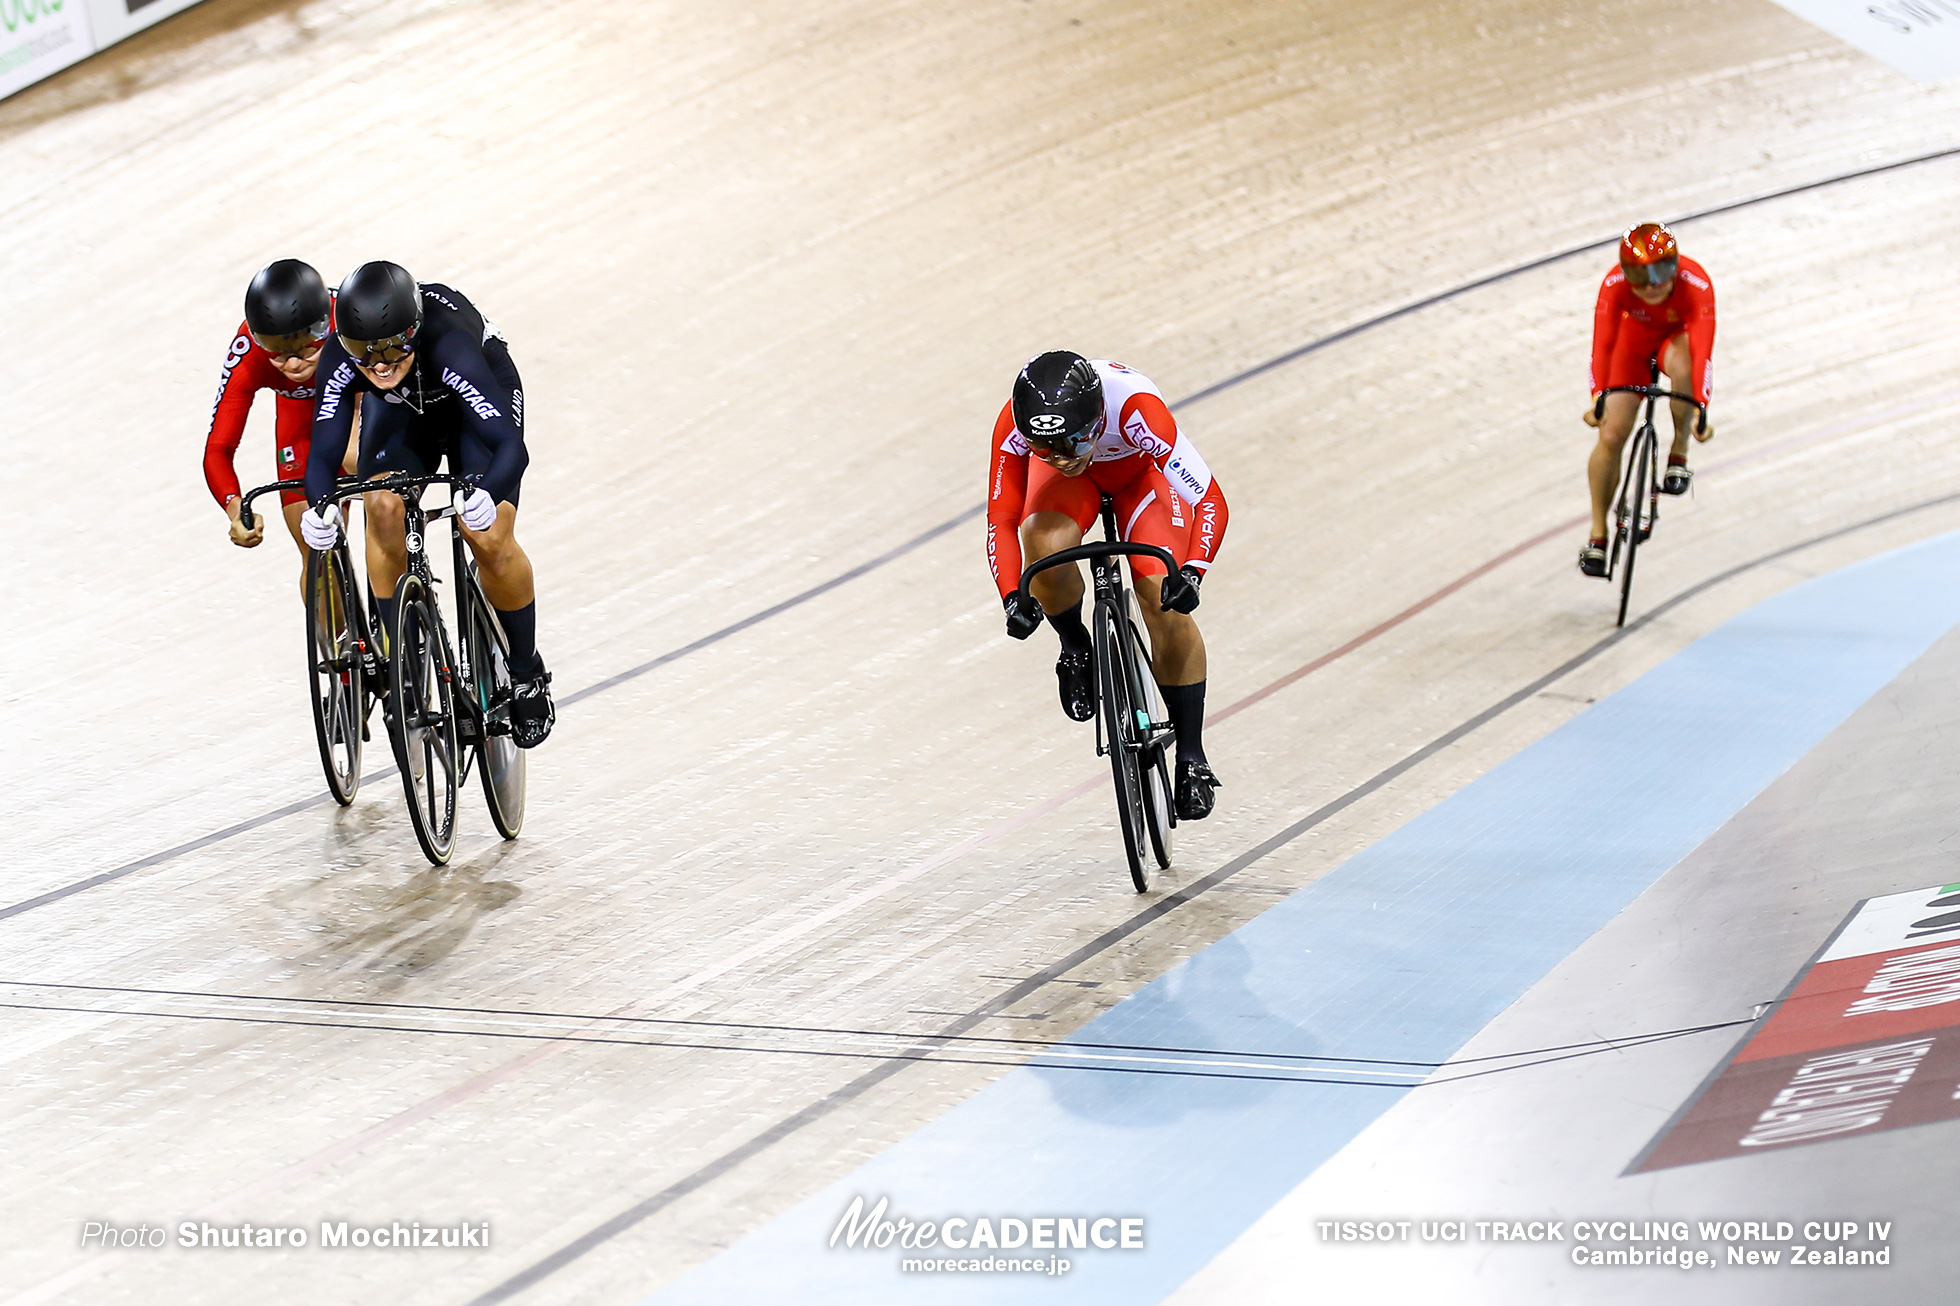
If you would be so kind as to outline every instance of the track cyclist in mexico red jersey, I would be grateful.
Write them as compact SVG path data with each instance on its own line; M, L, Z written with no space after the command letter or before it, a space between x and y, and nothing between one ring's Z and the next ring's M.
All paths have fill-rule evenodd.
M1582 573L1603 579L1607 574L1608 513L1621 473L1622 450L1635 424L1641 399L1625 392L1606 395L1603 415L1595 415L1601 392L1611 387L1649 385L1657 365L1672 392L1688 394L1705 406L1712 390L1712 353L1716 324L1715 294L1707 271L1695 261L1680 256L1675 238L1663 224L1648 222L1631 227L1620 242L1618 263L1601 283L1596 304L1589 386L1593 399L1583 418L1599 431L1588 469L1592 511L1591 533L1578 558ZM1715 432L1699 410L1679 400L1669 403L1675 431L1662 486L1663 492L1676 496L1688 491L1693 473L1686 463L1690 437L1705 443Z
M1029 585L1037 603L1024 606L1018 587L1024 564L1079 544L1099 515L1103 493L1112 496L1124 540L1165 547L1182 565L1169 577L1158 558L1130 557L1139 608L1149 635L1154 669L1177 740L1176 808L1180 820L1200 820L1211 813L1217 781L1201 745L1207 665L1203 637L1190 614L1225 533L1229 511L1221 489L1188 436L1181 434L1160 392L1147 378L1118 363L1053 350L1031 360L1021 372L993 430L987 537L988 560L1004 604L1009 635L1025 640L1046 617L1062 641L1057 669L1062 706L1071 720L1089 721L1095 713L1091 639L1081 614L1085 588L1079 566L1060 567L1040 574Z
M446 457L452 473L467 481L458 516L484 590L508 638L513 742L531 748L547 738L555 719L548 674L536 649L535 587L531 562L514 535L522 475L529 461L523 435L523 386L503 338L461 293L441 284L419 284L395 263L369 262L348 275L338 290L336 330L320 357L320 391L306 476L308 507L300 519L307 542L316 549L332 548L340 530L340 511L328 504L361 394L369 394L363 410L357 474L365 478L434 472ZM385 630L396 629L395 593L408 564L403 508L399 495L381 491L365 496L368 580Z
M263 521L247 529L241 520L241 489L234 463L256 392L270 389L275 397L276 480L299 480L308 460L314 407L317 361L332 327L331 295L316 270L302 261L284 258L269 265L254 276L245 296L245 315L227 352L204 449L203 466L207 487L228 516L230 539L239 547L254 548L263 541ZM299 522L306 502L302 493L287 491L281 494L283 513L304 565L307 550Z

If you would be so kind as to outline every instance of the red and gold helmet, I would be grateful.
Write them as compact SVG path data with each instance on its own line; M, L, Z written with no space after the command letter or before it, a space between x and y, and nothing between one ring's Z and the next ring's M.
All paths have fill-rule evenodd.
M1678 269L1678 246L1674 236L1662 223L1646 222L1630 227L1619 244L1619 263L1629 283L1636 287L1657 286L1672 281Z

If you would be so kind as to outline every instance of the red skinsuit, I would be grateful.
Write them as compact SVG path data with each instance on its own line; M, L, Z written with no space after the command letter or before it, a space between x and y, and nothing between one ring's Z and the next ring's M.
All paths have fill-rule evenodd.
M1099 519L1101 493L1112 494L1124 540L1167 548L1182 564L1204 573L1215 558L1227 526L1228 510L1222 491L1188 436L1181 436L1160 391L1146 378L1116 362L1090 360L1102 381L1105 403L1105 428L1095 445L1091 465L1080 477L1068 478L1032 455L1013 423L1011 402L1002 408L993 432L987 535L987 558L1002 598L1017 589L1024 560L1017 530L1026 518L1038 512L1060 512L1074 519L1086 534ZM1130 560L1135 575L1162 575L1166 571L1160 560L1134 555Z
M308 455L316 389L312 381L296 386L274 365L270 355L253 340L245 323L241 323L227 353L204 452L203 467L209 489L220 505L242 492L233 464L256 392L267 388L275 393L276 480L297 479L303 476ZM304 492L281 491L283 504L304 503Z
M1656 358L1671 338L1686 331L1692 360L1692 393L1698 402L1707 404L1712 388L1712 354L1716 325L1715 295L1708 275L1699 263L1682 256L1670 296L1654 306L1637 298L1617 263L1602 282L1597 299L1588 393L1616 386L1650 384L1649 361Z

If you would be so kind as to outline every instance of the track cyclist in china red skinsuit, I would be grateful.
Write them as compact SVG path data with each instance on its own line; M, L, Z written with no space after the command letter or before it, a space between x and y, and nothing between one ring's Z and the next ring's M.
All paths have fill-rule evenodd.
M1154 669L1177 740L1176 807L1180 820L1199 820L1211 814L1217 781L1202 747L1207 651L1191 612L1225 532L1229 512L1221 489L1188 436L1182 436L1159 390L1145 377L1118 363L1053 350L1031 360L1019 375L993 430L987 537L988 559L1004 604L1008 634L1026 640L1046 617L1062 641L1057 669L1062 706L1071 719L1088 722L1094 714L1092 642L1081 615L1085 586L1079 566L1042 572L1029 586L1037 602L1024 605L1018 588L1024 555L1034 561L1078 544L1100 515L1101 495L1112 495L1124 540L1163 547L1181 562L1177 574L1167 576L1159 559L1130 557L1139 607L1150 638Z
M1707 271L1695 261L1680 256L1675 238L1663 224L1649 222L1630 227L1620 243L1618 264L1602 282L1596 303L1590 382L1592 398L1583 419L1599 433L1588 467L1592 512L1591 533L1579 556L1579 569L1587 576L1606 578L1607 517L1620 478L1622 449L1634 426L1642 400L1631 392L1607 395L1603 416L1594 416L1601 392L1609 387L1648 384L1656 362L1672 392L1689 394L1706 406L1712 389L1712 354L1716 325L1715 295ZM1713 438L1715 428L1689 403L1669 401L1675 432L1662 485L1663 492L1677 496L1688 491L1693 473L1686 463L1690 434L1701 443Z
M514 537L518 498L528 456L523 437L522 383L502 337L461 293L440 284L419 285L397 264L370 261L348 275L338 290L336 327L319 360L320 382L306 482L310 506L301 515L302 532L311 548L333 548L341 527L339 509L328 504L362 393L369 395L362 410L358 471L362 478L434 472L442 461L469 484L458 489L463 537L475 557L481 582L509 642L512 742L527 749L544 741L555 720L548 675L536 649L535 587L531 562ZM395 590L408 565L403 503L392 491L365 495L368 579L385 631L396 630Z
M275 395L276 480L300 479L308 459L316 390L314 382L319 356L332 327L331 294L314 268L300 260L283 259L269 265L254 276L245 296L245 316L228 349L204 449L203 468L209 491L228 515L230 539L239 547L254 548L264 540L263 520L248 530L241 521L241 490L234 463L256 392L269 388ZM307 548L299 522L307 500L301 492L281 492L282 512L302 559L302 579Z

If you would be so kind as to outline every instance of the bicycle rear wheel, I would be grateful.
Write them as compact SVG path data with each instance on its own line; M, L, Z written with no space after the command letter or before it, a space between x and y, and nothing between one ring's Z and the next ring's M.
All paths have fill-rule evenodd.
M411 819L419 844L431 864L446 864L453 849L459 761L451 659L435 602L421 581L409 575L397 589L398 623L391 660L390 703L394 720L393 735Z
M525 751L516 747L510 732L511 677L509 672L507 639L471 569L464 587L464 631L465 681L474 697L482 728L474 746L487 807L497 831L504 839L516 839L523 826L527 775Z
M1149 883L1146 821L1136 725L1137 706L1133 700L1132 678L1125 670L1124 632L1119 628L1117 612L1101 602L1096 606L1093 642L1108 754L1111 762L1119 821L1131 878L1138 892L1147 891Z
M1643 428L1635 437L1626 483L1623 487L1622 501L1625 505L1623 523L1626 534L1626 551L1621 579L1621 593L1616 627L1624 626L1630 601L1637 549L1643 537L1643 509L1649 499L1649 483L1652 478L1652 461L1653 438L1651 428Z
M361 661L359 607L343 546L327 552L309 551L306 566L307 621L306 626L310 705L323 771L331 795L342 807L352 803L360 784L364 716L367 702Z
M1168 754L1174 738L1151 728L1162 724L1168 719L1155 678L1147 641L1132 610L1127 623L1131 637L1126 668L1134 688L1133 699L1137 706L1139 736L1145 743L1139 753L1145 821L1151 851L1159 869L1169 869L1173 859L1173 830L1176 824L1173 783Z

